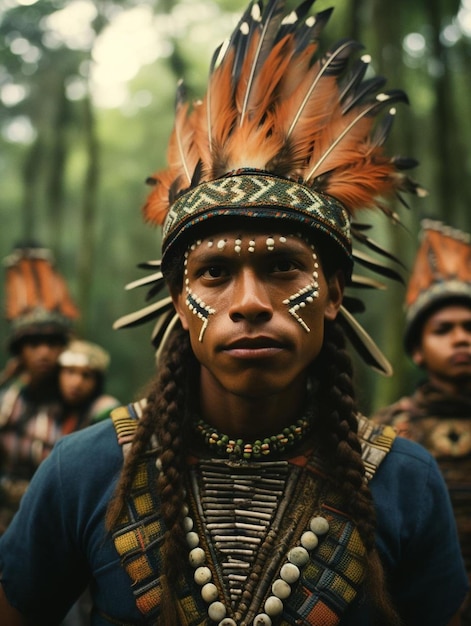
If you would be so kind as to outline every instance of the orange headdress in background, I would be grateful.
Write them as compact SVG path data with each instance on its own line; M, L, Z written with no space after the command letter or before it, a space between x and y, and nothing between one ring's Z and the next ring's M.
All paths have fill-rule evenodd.
M71 297L64 279L55 268L53 256L50 250L36 245L22 245L15 248L9 256L5 258L3 262L6 270L6 317L11 325L11 334L9 340L10 351L14 352L20 340L27 336L45 334L60 334L67 335L71 328L72 323L79 315L78 310Z
M421 224L420 245L418 249L408 286L405 303L406 313L406 324L405 341L406 349L410 352L415 342L419 337L420 327L429 312L438 306L443 305L450 301L468 301L471 307L471 235L446 225L439 221L429 220L423 220Z

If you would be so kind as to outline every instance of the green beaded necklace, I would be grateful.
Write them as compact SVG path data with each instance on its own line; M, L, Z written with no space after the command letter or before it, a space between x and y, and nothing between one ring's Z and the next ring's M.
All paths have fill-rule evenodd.
M221 433L216 429L200 419L194 423L194 428L196 432L204 441L211 452L216 454L217 456L240 460L247 460L260 459L276 453L282 452L292 447L303 438L310 429L311 424L310 415L306 417L298 419L295 424L289 426L283 429L281 433L262 439L258 439L253 442L246 442L242 439L233 439L228 436Z

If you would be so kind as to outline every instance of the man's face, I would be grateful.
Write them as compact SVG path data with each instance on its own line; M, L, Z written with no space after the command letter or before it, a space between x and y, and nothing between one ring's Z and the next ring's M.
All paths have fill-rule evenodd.
M58 358L64 348L65 343L64 338L54 335L33 335L35 336L25 337L20 348L20 357L24 368L32 383L51 377L56 370Z
M233 230L197 242L189 250L186 257L183 291L173 296L183 327L189 331L192 348L201 365L201 386L213 393L227 392L249 398L282 391L304 379L306 368L318 355L323 343L324 320L335 318L342 296L341 276L337 274L327 283L314 248L297 236L277 233L262 234L258 232L241 233Z
M452 304L444 307L431 314L426 320L423 326L421 345L414 349L412 356L415 363L427 370L431 381L441 385L456 385L460 388L471 388L471 307L459 304Z
M73 406L79 406L84 404L90 400L95 390L97 382L95 371L88 367L76 366L61 366L59 374L59 382L61 394L66 403Z

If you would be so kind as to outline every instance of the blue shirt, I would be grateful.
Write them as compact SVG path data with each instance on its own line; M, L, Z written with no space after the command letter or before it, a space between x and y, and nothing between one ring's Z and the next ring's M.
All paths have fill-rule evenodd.
M91 621L92 626L110 625L103 613L120 622L139 624L144 622L135 605L129 578L122 566L112 540L105 530L104 522L107 506L112 496L123 461L123 454L110 419L61 439L40 467L23 499L19 510L8 530L0 540L0 567L4 589L10 603L26 615L34 616L35 626L51 626L57 624L86 586L90 583L95 605ZM467 580L461 556L447 490L435 461L425 449L405 439L397 438L370 484L377 510L378 522L377 545L392 587L392 596L407 626L444 626L459 608L467 592ZM340 622L346 626L369 626L367 606L357 601Z

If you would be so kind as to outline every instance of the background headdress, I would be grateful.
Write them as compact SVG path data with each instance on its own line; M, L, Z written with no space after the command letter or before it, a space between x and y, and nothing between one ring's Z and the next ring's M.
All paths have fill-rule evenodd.
M408 285L405 302L406 316L405 345L408 352L412 350L415 341L419 339L420 327L429 312L439 306L451 301L466 301L471 307L471 235L446 225L440 221L428 220L423 220L421 224L420 243Z
M156 295L169 259L182 252L182 247L195 233L196 228L214 218L268 219L297 224L303 232L324 238L349 280L354 260L383 275L398 279L398 274L368 254L352 251L352 237L381 255L393 258L366 235L367 226L353 222L359 209L376 207L396 222L399 218L385 203L386 199L405 191L421 195L423 190L404 174L404 170L417 164L413 159L387 156L382 149L395 115L395 103L408 101L400 90L381 91L385 81L382 77L365 78L370 59L367 55L356 58L361 45L350 39L341 40L322 55L318 49L319 37L332 12L332 8L309 16L313 0L304 1L296 10L284 16L284 1L269 0L267 4L251 2L226 45L219 47L213 56L206 95L191 106L186 102L183 83L177 89L175 123L168 147L167 168L155 174L146 181L154 187L143 209L145 221L163 225L162 261L141 266L158 271L153 276L131 284L127 288L151 284L149 299ZM355 346L371 366L390 374L390 366L350 312L361 310L362 305L357 298L346 298L339 318ZM115 322L115 328L133 325L163 314L165 319L158 320L153 336L156 347L164 339L167 322L176 323L169 298ZM353 276L351 286L382 287L375 281Z
M57 334L64 335L64 341L71 329L73 321L78 317L79 312L69 293L65 280L55 267L52 251L34 244L18 245L3 262L6 274L6 319L10 322L11 330L9 341L9 350L14 353L20 341L26 336L48 334Z
M82 340L75 340L70 343L60 355L58 360L60 365L64 367L87 367L93 370L103 373L107 370L110 362L110 356L102 347L94 343Z

